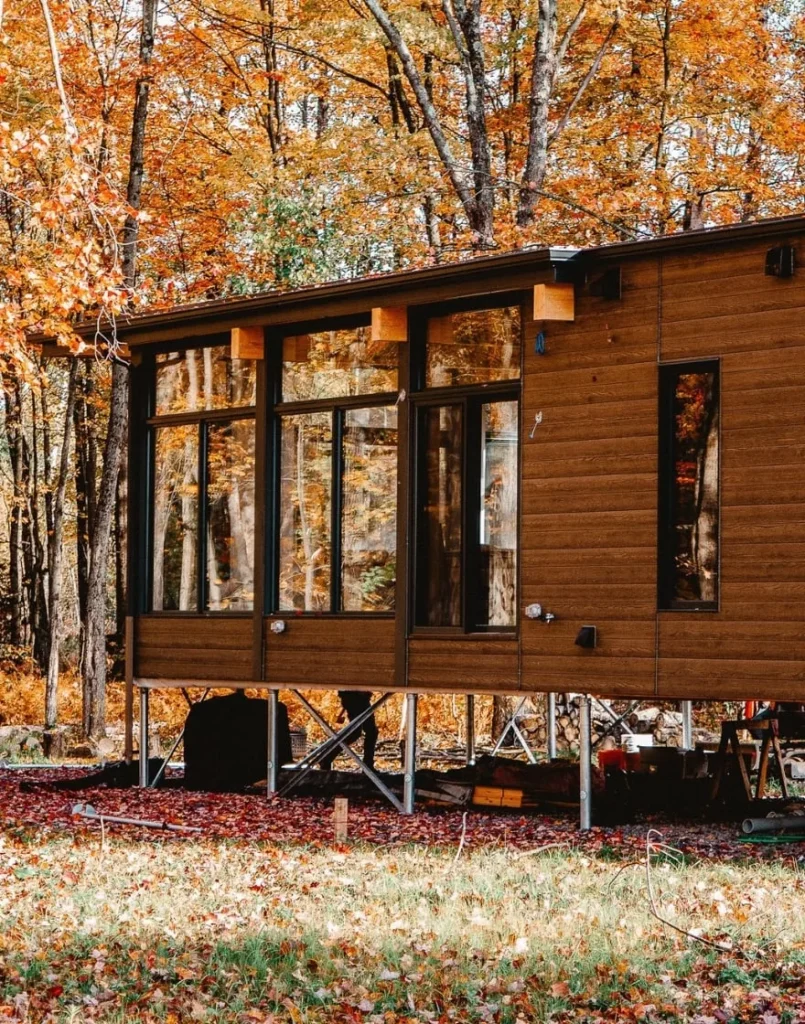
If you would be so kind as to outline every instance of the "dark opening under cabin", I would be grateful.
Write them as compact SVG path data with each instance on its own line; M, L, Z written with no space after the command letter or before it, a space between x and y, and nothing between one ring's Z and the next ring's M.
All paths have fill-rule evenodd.
M417 693L512 694L563 692L663 699L805 699L805 270L800 271L805 218L789 218L584 250L534 249L312 288L201 304L133 317L118 330L131 352L129 685L142 696L142 718L152 687L257 687L275 691L325 688L407 693L414 722ZM407 763L406 807L411 808L413 752ZM269 789L277 771L269 745Z

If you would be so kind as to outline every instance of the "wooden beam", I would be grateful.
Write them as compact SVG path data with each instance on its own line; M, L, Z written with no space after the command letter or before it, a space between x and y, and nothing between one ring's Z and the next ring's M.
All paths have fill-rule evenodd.
M376 307L372 309L371 334L371 340L372 344L379 343L395 342L402 343L407 342L408 330L408 320L407 307Z
M260 360L264 358L265 351L264 340L264 328L260 326L250 326L248 327L232 327L231 332L231 354L233 359Z
M533 320L538 321L571 321L575 320L574 303L574 286L570 283L543 284L534 285L534 303Z

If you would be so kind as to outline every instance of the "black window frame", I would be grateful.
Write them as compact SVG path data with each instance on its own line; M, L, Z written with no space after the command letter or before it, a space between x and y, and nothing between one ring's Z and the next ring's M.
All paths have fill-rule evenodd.
M714 373L714 400L720 413L721 391L721 361L717 356L713 358L659 363L658 368L658 471L657 560L657 612L716 612L720 611L721 591L721 504L722 500L721 477L721 431L719 414L719 488L717 597L714 601L686 600L674 596L676 574L675 563L677 551L674 533L676 498L674 454L675 444L675 404L676 382L681 374Z
M407 613L411 636L469 636L473 635L513 637L519 635L521 582L522 414L522 386L528 306L521 291L472 296L451 302L419 307L411 312L411 417L409 531L413 553L410 560ZM425 599L423 564L428 552L419 541L421 535L420 514L426 470L422 434L422 410L449 405L462 405L462 487L461 624L457 626L443 625L423 625L418 622L420 606ZM480 563L480 525L481 415L484 404L516 400L518 408L517 497L517 567L515 581L515 621L511 626L478 625L478 598L468 585ZM497 381L426 388L427 329L429 319L461 312L502 309L514 306L520 309L521 338L519 376Z
M255 501L259 477L257 434L257 420L261 387L261 360L255 360L257 377L257 400L255 405L228 407L223 409L186 411L155 416L158 355L175 352L182 353L208 348L229 347L229 336L221 335L207 338L196 344L168 343L157 347L149 354L148 377L147 415L144 422L146 436L148 537L145 545L146 565L144 594L147 614L156 616L215 617L251 617L257 604L257 593L253 596L252 609L207 609L208 590L207 571L207 532L209 505L207 493L208 473L208 439L210 426L230 423L242 420L252 420L255 424ZM153 609L153 577L155 532L154 527L155 513L156 437L158 429L196 424L198 435L198 523L196 543L196 609ZM255 533L255 586L259 577L256 561L259 548Z
M329 398L292 401L282 401L283 342L285 338L331 330L344 330L371 326L371 314L351 316L287 325L273 336L269 347L269 366L270 382L268 467L266 475L267 527L269 533L267 545L266 608L269 615L319 618L328 617L370 619L394 619L397 611L342 611L342 539L343 480L344 464L343 442L345 414L350 411L399 405L399 390ZM331 413L331 438L330 603L329 611L280 608L279 577L280 565L281 467L282 424L285 417L309 413ZM399 477L399 439L398 435L398 481ZM401 513L398 504L397 519Z

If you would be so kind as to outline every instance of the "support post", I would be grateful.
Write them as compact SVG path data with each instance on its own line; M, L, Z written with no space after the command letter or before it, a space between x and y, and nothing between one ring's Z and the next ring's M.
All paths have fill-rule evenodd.
M405 747L404 782L403 805L404 813L411 815L414 811L416 760L416 735L418 694L409 692L406 696L406 724Z
M149 690L145 687L140 687L139 756L139 784L141 788L147 788L149 783L148 772L149 748Z
M580 698L579 731L580 790L580 830L590 830L592 823L592 769L591 760L592 756L590 714L590 699L588 694L582 694Z
M546 733L547 743L547 755L549 760L555 760L557 755L556 732L556 694L550 691L547 695Z
M127 616L125 622L125 697L124 720L124 756L126 763L130 765L133 760L133 732L134 698L134 620L132 616Z
M691 700L684 700L680 702L680 709L682 717L682 749L689 750L693 749L693 706Z
M475 765L476 760L475 739L475 696L467 693L466 700L466 764L469 766Z
M277 734L278 716L278 692L272 688L268 694L267 749L267 797L277 793L278 784L278 738Z

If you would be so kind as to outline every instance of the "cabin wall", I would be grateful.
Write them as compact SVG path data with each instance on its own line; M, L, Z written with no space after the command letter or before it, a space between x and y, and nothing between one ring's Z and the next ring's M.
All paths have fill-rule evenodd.
M658 692L661 696L730 698L805 697L805 392L805 272L802 268L788 281L763 275L763 263L769 243L757 243L726 251L665 257L662 268L662 305L660 349L663 360L721 356L721 611L711 614L661 613L658 618ZM799 263L805 259L805 248L799 240Z
M577 285L574 321L543 324L547 346L542 356L526 345L522 399L521 596L522 689L592 691L616 695L653 693L655 674L657 493L657 331L658 281L656 261L640 261L622 266L622 299L615 301L591 296L586 288ZM589 624L598 626L599 647L585 651L573 644L579 627ZM534 602L557 616L550 624L525 618L523 608ZM528 336L533 338L540 325L528 324Z
M245 681L252 679L252 648L253 626L251 616L207 616L158 614L138 617L135 621L135 652L134 671L137 678L211 681L220 680Z
M395 624L393 618L307 617L290 614L267 618L264 623L264 677L266 681L291 687L322 686L341 689L373 687L379 689L393 687L395 679ZM285 623L285 631L278 634L271 631L271 623L279 620Z
M521 618L523 689L589 691L607 694L709 699L802 698L805 690L805 273L785 281L763 274L768 240L728 248L623 262L623 297L619 303L594 297L577 287L575 321L546 325L546 355L526 354L523 395L522 608L535 601L558 616L550 625ZM721 360L720 604L718 611L657 611L657 421L658 363L716 358ZM573 645L580 625L598 626L598 649L589 652ZM537 411L542 411L543 423L528 437Z

